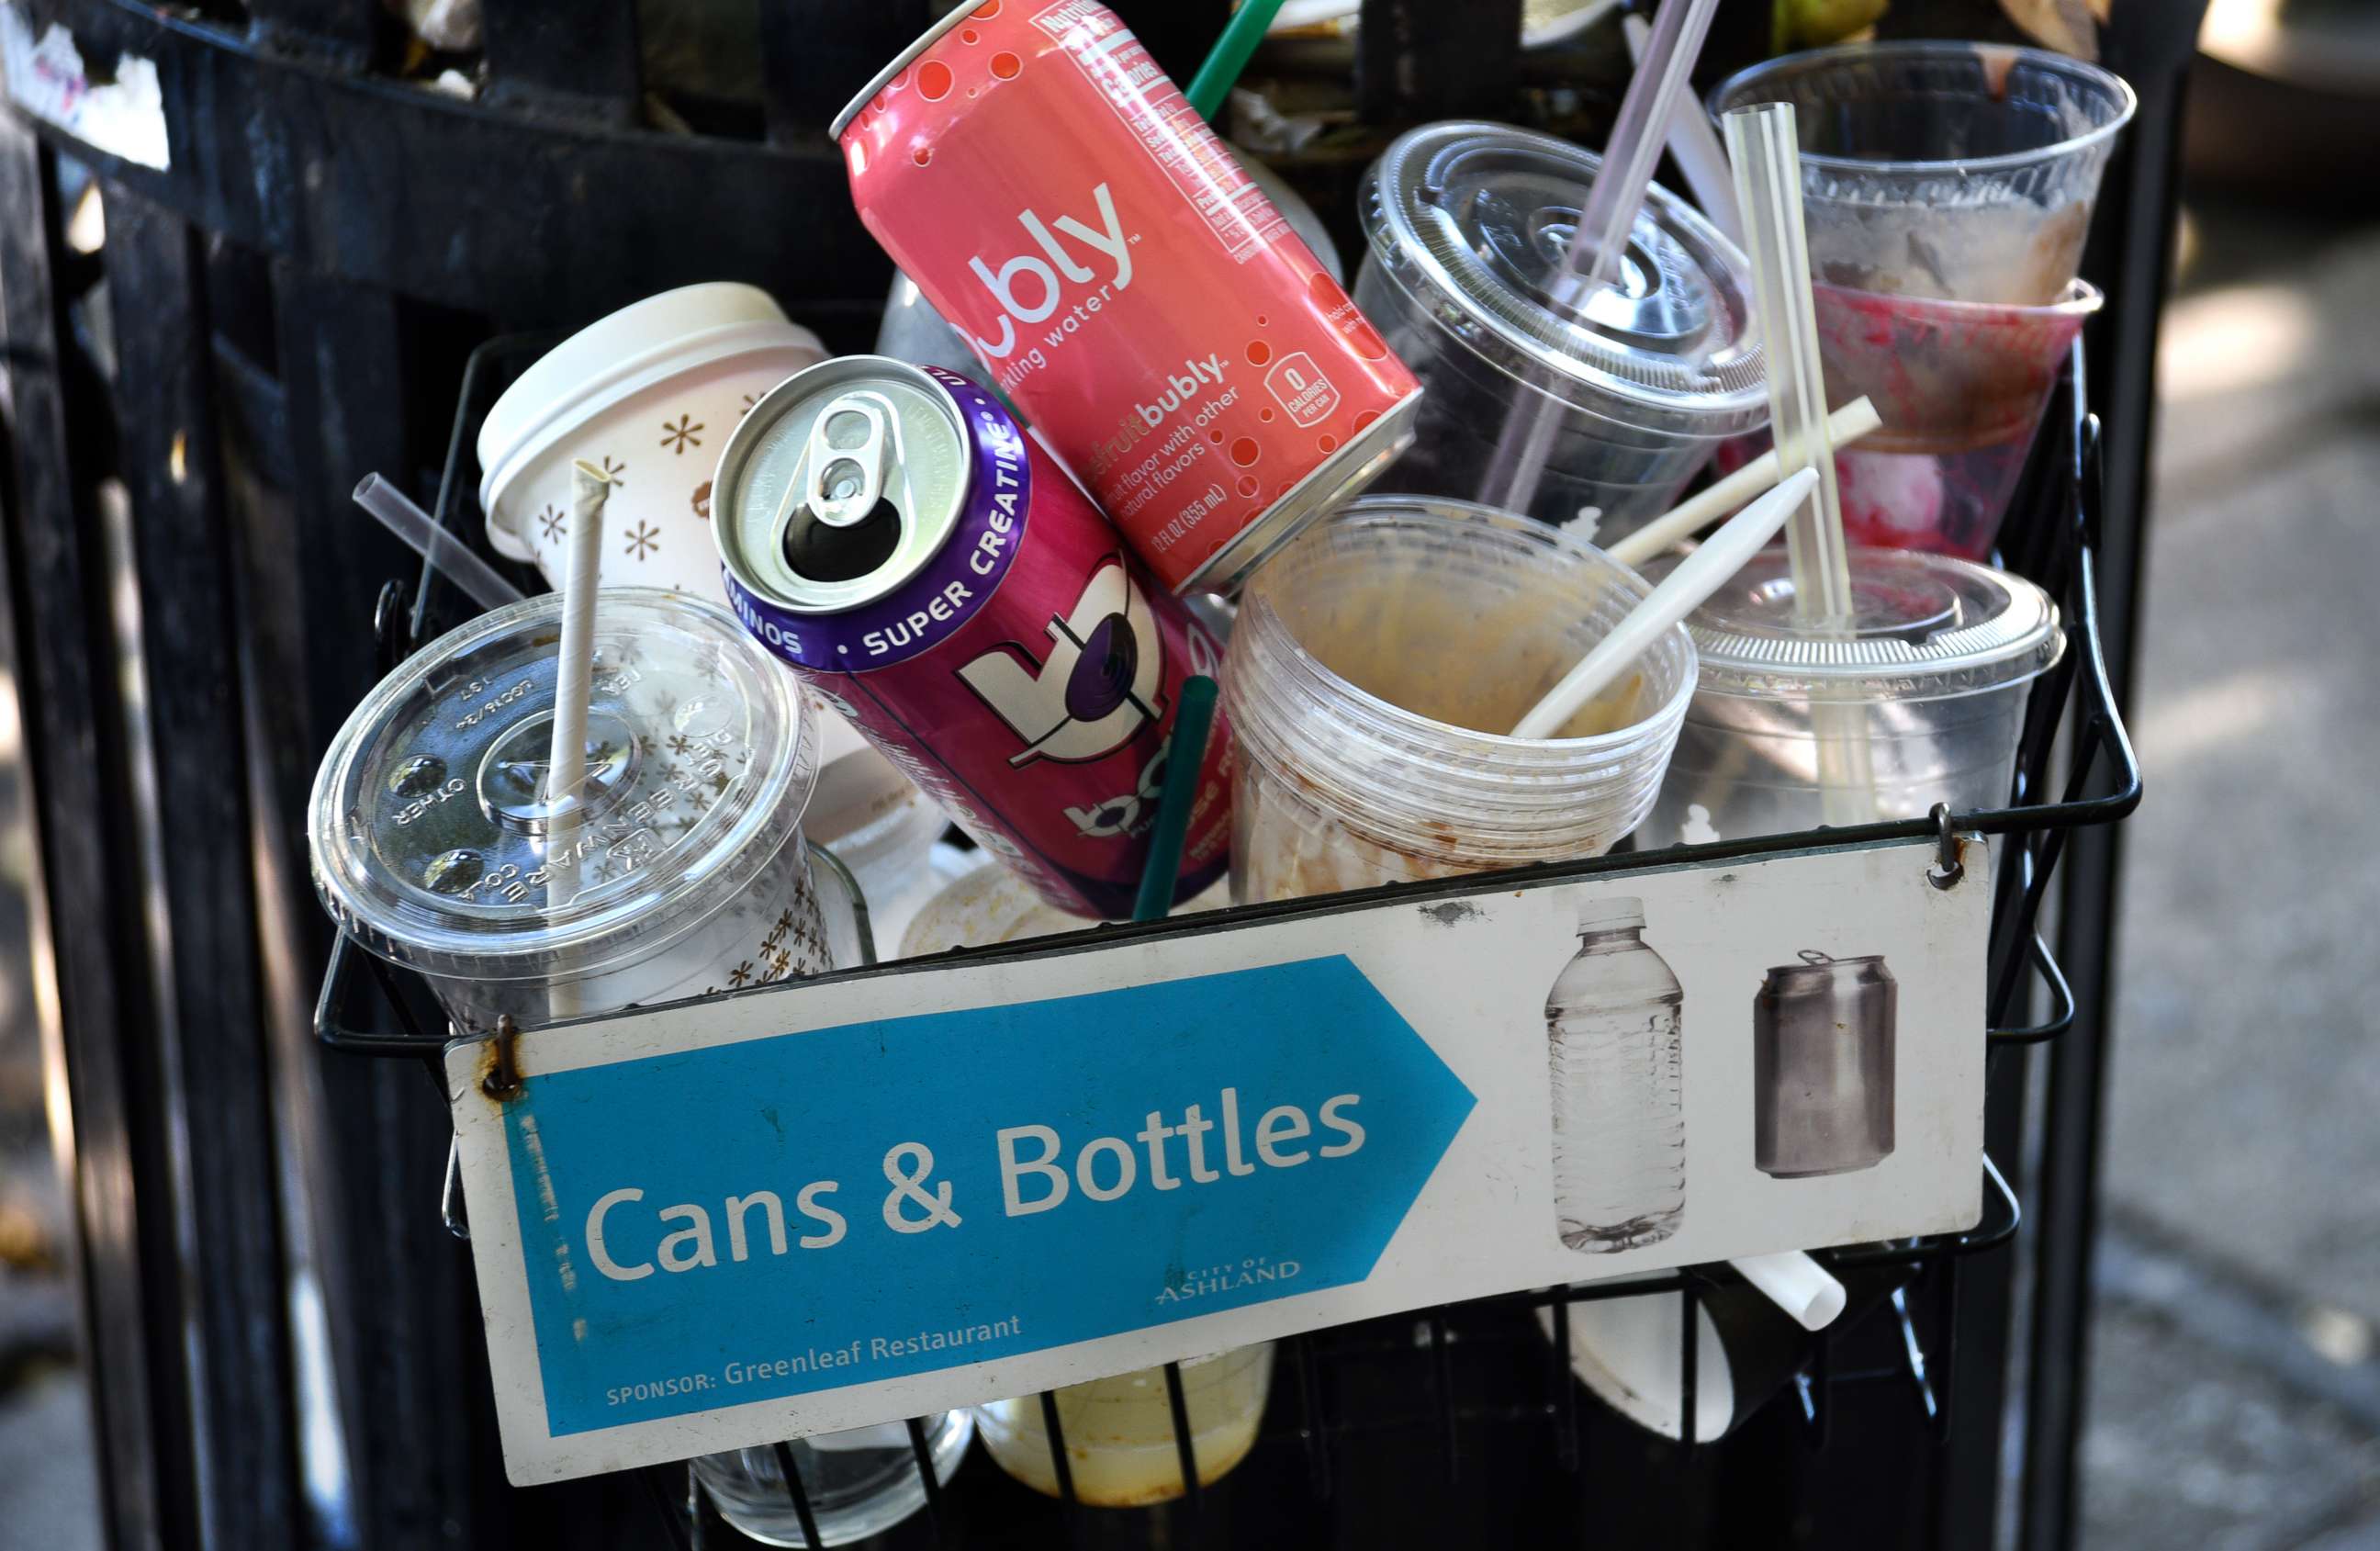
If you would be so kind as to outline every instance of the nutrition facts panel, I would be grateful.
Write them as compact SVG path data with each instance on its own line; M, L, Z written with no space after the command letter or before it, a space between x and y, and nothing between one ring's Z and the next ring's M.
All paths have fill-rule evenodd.
M1097 0L1063 0L1036 15L1035 23L1055 39L1096 87L1234 260L1244 262L1286 231L1286 224L1130 30Z

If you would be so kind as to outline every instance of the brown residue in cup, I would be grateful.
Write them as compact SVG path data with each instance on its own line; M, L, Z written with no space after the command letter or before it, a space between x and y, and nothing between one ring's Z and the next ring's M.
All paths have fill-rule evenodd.
M1375 589L1321 600L1272 600L1305 651L1365 692L1417 715L1476 733L1506 734L1592 646L1595 637L1573 623L1585 609L1572 587L1547 580L1484 613L1473 612L1472 600L1410 574ZM1633 673L1579 711L1558 735L1564 738L1593 736L1626 727L1642 715L1643 674Z

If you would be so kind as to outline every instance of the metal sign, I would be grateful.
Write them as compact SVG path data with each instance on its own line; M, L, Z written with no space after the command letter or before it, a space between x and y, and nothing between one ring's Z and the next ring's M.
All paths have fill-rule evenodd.
M1924 842L1594 878L1237 925L1199 922L1166 937L876 973L521 1035L517 1093L491 1097L487 1042L457 1043L447 1060L509 1473L519 1484L552 1480L978 1403L1357 1318L1483 1295L1769 1251L1967 1228L1979 1215L1985 937L1990 890L1980 865L1948 891L1926 881L1935 847Z

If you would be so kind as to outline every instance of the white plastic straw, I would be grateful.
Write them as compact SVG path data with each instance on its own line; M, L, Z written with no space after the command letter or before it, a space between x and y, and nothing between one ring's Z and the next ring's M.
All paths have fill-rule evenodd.
M1690 91L1680 97L1669 118L1667 144L1701 211L1722 234L1741 245L1743 227L1735 196L1728 157L1701 103ZM1622 33L1633 58L1640 65L1647 49L1652 26L1642 16L1632 13L1621 18Z
M1781 469L1815 468L1819 475L1819 490L1786 529L1797 618L1807 624L1839 629L1848 624L1852 608L1837 480L1829 441L1803 210L1794 111L1791 103L1774 103L1730 110L1723 119L1754 277L1771 408L1771 426Z
M481 607L490 611L519 600L525 595L395 487L375 473L365 476L355 490L353 499Z
M1805 468L1789 477L1720 527L1631 612L1519 721L1511 734L1517 738L1546 738L1554 734L1664 634L1685 618L1771 539L1812 490L1818 476Z
M1777 483L1781 475L1778 454L1772 449L1749 462L1667 513L1608 546L1608 556L1634 568L1680 540L1688 538ZM1876 430L1882 421L1867 397L1863 396L1831 414L1827 420L1831 443L1839 448Z
M553 712L546 799L552 808L574 803L584 776L585 729L591 665L591 637L597 600L603 510L611 486L607 475L583 459L574 462L572 505Z
M1730 1260L1729 1264L1752 1285L1805 1329L1815 1332L1831 1324L1843 1311L1848 1298L1842 1284L1808 1254L1797 1251Z
M1569 262L1571 269L1600 285L1614 279L1682 90L1696 61L1717 6L1717 0L1663 0L1624 97L1598 173L1581 214Z

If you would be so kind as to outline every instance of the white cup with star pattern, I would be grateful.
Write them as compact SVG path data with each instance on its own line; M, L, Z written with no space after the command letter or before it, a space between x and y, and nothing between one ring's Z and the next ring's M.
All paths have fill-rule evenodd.
M783 379L828 356L815 333L789 321L766 291L723 281L684 287L644 299L585 328L540 358L496 402L480 429L480 497L492 547L509 559L535 563L558 588L566 563L572 463L583 458L613 477L606 507L600 585L665 588L723 602L717 551L710 532L711 479L719 447L758 397Z

